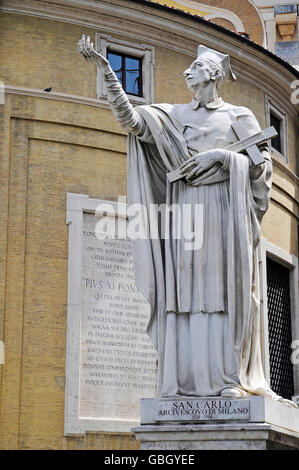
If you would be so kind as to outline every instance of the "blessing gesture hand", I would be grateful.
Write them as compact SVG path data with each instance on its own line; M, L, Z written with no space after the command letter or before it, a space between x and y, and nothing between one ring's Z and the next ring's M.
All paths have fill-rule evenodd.
M94 63L102 68L109 67L109 62L106 58L96 51L95 51L93 43L91 41L89 36L88 35L86 39L84 33L81 38L78 42L78 49L80 53L86 60Z

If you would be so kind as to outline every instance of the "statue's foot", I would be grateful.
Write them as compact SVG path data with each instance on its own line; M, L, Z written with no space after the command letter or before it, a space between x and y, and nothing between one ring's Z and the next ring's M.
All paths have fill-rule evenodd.
M242 396L243 396L240 390L239 390L235 388L230 388L230 387L222 390L221 395L222 397L229 398L238 398Z

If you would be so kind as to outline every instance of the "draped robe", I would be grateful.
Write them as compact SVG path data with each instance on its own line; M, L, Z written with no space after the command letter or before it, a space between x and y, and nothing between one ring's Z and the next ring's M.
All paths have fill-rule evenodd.
M261 130L254 115L246 108L231 105L220 100L199 108L196 103L184 105L154 105L135 108L143 118L144 126L142 135L129 134L128 147L128 204L142 204L148 211L152 204L176 204L180 207L197 204L203 208L203 241L200 249L185 250L185 239L172 236L178 221L172 216L168 221L169 239L156 238L137 239L133 241L133 252L136 284L150 304L151 315L147 330L158 351L158 375L157 394L164 396L188 395L193 396L208 396L219 395L226 387L234 387L243 392L265 395L273 394L264 377L261 356L259 274L256 248L259 243L261 220L268 207L272 172L271 158L268 152L263 152L266 162L255 168L251 166L247 155L229 151L226 165L218 163L195 180L197 186L192 186L183 179L170 184L166 176L167 172L178 167L194 154L216 148L224 148L237 140L230 124L240 119L252 134Z

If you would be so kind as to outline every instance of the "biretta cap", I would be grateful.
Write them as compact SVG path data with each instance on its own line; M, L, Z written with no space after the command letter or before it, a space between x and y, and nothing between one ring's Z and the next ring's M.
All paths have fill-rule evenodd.
M221 71L223 75L223 80L231 80L233 81L237 79L231 68L230 60L229 55L221 53L215 50L209 48L203 45L198 45L197 58L199 59L206 60L206 59L214 63Z

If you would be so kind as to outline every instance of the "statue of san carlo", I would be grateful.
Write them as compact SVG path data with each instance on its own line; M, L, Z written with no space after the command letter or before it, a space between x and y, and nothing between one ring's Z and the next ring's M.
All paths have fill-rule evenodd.
M184 73L187 87L194 94L191 102L184 104L157 104L132 107L107 59L95 50L89 38L83 35L79 43L79 51L86 60L95 63L103 73L109 104L117 120L128 134L128 179L127 204L141 204L146 208L153 204L202 206L202 247L192 250L186 250L183 238L172 236L178 223L184 223L184 219L169 218L167 230L170 236L166 238L139 240L132 241L136 284L150 304L151 312L148 332L158 351L158 380L157 395L164 397L187 396L201 397L216 396L235 398L253 394L277 397L265 379L261 356L259 272L257 254L262 219L269 206L272 172L271 157L266 143L259 146L264 162L255 166L245 152L232 151L226 148L238 140L232 126L239 121L250 135L260 132L260 127L254 115L249 109L224 102L219 95L220 86L227 80L235 80L228 55L199 45L196 59ZM182 177L172 183L168 180L167 173L178 168Z

